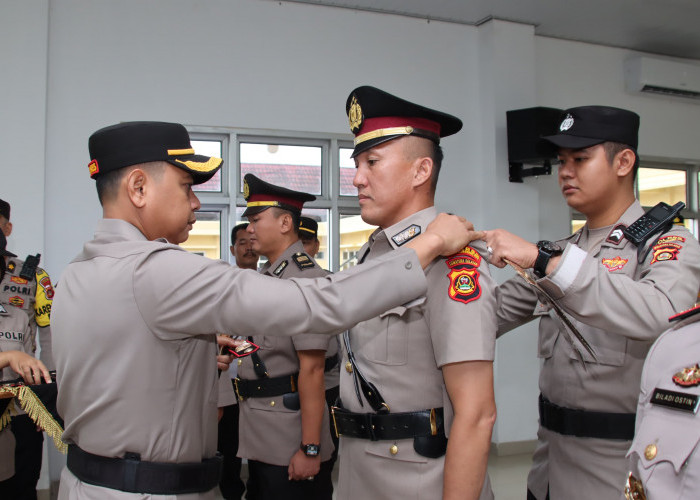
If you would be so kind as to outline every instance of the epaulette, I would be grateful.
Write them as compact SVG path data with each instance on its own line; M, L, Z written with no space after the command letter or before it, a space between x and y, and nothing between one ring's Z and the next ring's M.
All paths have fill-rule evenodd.
M307 254L303 252L296 252L292 257L292 259L301 271L308 268L313 268L315 265L314 261Z

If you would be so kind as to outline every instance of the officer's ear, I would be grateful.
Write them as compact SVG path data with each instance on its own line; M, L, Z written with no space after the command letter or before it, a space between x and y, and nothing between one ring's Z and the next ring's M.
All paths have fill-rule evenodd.
M626 148L616 154L613 160L613 165L616 170L618 177L625 177L633 171L636 160L636 155L632 149Z
M280 229L283 234L285 234L293 230L293 219L292 215L288 212L284 211L278 220L280 225Z
M431 182L431 179L434 165L432 158L425 156L427 157L421 157L416 159L416 163L417 162L413 177L413 187L418 187Z
M125 186L129 199L134 206L138 208L142 208L145 206L146 202L147 189L150 187L147 174L143 169L137 167L129 171L125 177Z
M2 230L5 236L5 237L9 237L11 235L13 226L11 222L9 221L7 221L3 227Z

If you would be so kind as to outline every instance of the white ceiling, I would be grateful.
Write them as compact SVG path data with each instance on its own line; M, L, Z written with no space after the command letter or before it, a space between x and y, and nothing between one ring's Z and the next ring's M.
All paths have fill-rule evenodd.
M288 0L294 2L323 5L408 16L471 25L477 25L492 18L535 25L536 35L581 41L609 46L625 48L651 53L700 60L700 0L694 0Z

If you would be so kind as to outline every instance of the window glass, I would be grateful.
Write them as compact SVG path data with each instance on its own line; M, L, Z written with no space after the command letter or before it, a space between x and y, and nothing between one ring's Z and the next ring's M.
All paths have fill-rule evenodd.
M321 173L322 147L248 143L240 143L241 183L240 187L242 192L243 178L246 173L251 173L263 180L272 184L316 195L321 195Z
M353 180L355 173L355 167L354 160L350 157L352 153L353 149L349 148L339 148L339 161L340 183L339 192L341 196L357 196L357 189L353 184Z
M357 264L357 253L367 240L376 227L365 223L362 219L360 215L340 215L340 262L339 269L344 270Z
M222 141L196 140L192 140L191 142L196 154L205 156L222 158ZM222 192L222 184L221 177L222 173L220 169L211 179L204 183L193 186L193 190L199 192Z
M191 252L213 259L221 259L221 212L197 211L197 221L190 232L189 237L181 246Z
M638 181L639 200L642 205L646 207L650 207L662 202L673 205L679 201L687 203L686 198L686 172L682 170L639 168L638 175Z

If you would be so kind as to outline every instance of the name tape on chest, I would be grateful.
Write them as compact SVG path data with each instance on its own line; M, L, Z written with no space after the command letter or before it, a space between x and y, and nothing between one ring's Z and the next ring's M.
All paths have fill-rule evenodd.
M446 275L449 279L448 297L453 300L467 304L480 298L481 294L481 288L479 282L480 275L478 269L481 262L481 255L475 250L470 247L467 247L459 253L448 258L446 262L451 271Z
M670 408L686 412L695 413L697 412L699 399L697 395L655 388L650 400L651 404Z

